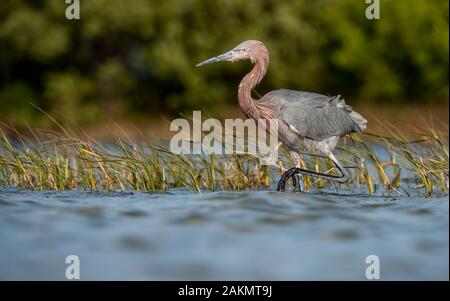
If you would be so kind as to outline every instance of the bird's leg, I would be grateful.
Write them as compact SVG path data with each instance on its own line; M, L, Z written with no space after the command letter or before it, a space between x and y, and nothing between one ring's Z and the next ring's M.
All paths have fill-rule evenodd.
M297 188L299 192L303 192L304 188L303 175L297 171L301 168L295 167L288 169L285 173L284 172L278 183L277 187L277 191L284 191L285 189L286 182L291 178L293 182L294 189L293 190L294 192Z
M295 173L291 176L293 187L292 191L295 192L297 189L299 192L303 192L304 190L304 186L303 177L301 174Z
M286 182L295 174L296 168L297 167L292 167L294 168L291 168L282 174L277 186L277 191L284 191ZM295 182L294 187L296 184Z
M295 172L295 168L299 168L301 163L300 155L296 152L291 150L290 155L292 160L296 167L292 168L285 172L283 174L278 184L277 190L280 191L281 187L280 185L282 185L282 189L284 190L285 184L289 179L290 178L292 179L293 189L294 192L297 188L299 191L303 191L303 182L301 178L300 179L300 174L296 174Z
M330 153L329 157L333 162L339 171L341 175L337 176L338 175L332 175L308 170L296 167L290 169L283 174L279 182L277 187L277 191L285 190L285 185L288 179L295 174L300 174L315 177L331 180L335 181L339 183L344 183L348 181L349 177L343 167L340 163L334 156L334 155Z
M304 186L303 177L301 174L297 173L295 173L292 177L293 187L294 187L293 191L298 190L299 192L303 192L304 190ZM292 159L295 164L296 167L299 168L301 167L301 159L300 155L296 152L291 151L290 153Z
M299 173L295 173L292 178L293 180L293 184L295 188L294 191L296 188L299 192L303 192L305 191L304 186L304 182L303 175Z

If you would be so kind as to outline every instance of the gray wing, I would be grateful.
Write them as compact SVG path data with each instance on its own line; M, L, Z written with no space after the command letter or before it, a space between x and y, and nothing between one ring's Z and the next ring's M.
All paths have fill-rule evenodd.
M267 93L263 98L270 101L277 101L279 110L278 115L280 119L287 123L291 129L296 130L300 136L319 141L334 136L342 136L354 132L362 132L366 127L367 122L361 115L354 111L350 106L346 105L345 100L340 98L340 95L331 97L315 93L297 91L282 89Z

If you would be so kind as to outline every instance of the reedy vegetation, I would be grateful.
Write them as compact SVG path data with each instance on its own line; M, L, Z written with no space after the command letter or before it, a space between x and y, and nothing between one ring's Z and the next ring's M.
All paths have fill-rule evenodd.
M58 123L59 131L34 131L30 129L26 137L11 128L8 135L0 128L0 185L5 187L10 186L35 190L61 190L76 189L99 190L134 190L157 191L183 187L195 192L222 190L269 189L276 181L284 168L292 165L288 152L281 148L278 166L265 166L260 164L257 156L253 154L239 154L223 156L213 155L179 155L171 153L163 144L133 141L129 138L115 138L107 143L96 141L84 133L77 133L68 126ZM448 140L430 127L416 141L408 141L397 129L387 128L388 136L379 136L370 134L345 137L336 154L348 169L351 179L347 184L337 184L327 180L304 177L305 189L309 191L318 189L351 191L357 193L394 195L395 196L417 194L430 197L435 194L447 195L449 188L449 163ZM308 154L302 154L302 167L322 171L333 172L332 164L327 159Z

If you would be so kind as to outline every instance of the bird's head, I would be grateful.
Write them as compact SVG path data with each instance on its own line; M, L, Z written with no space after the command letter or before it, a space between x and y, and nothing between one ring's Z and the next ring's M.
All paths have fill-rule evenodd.
M222 54L208 59L196 65L198 67L209 64L221 61L226 61L233 62L241 60L245 60L250 59L253 63L259 58L268 58L269 54L267 49L263 43L259 41L255 40L248 40L241 43L236 46L231 50Z

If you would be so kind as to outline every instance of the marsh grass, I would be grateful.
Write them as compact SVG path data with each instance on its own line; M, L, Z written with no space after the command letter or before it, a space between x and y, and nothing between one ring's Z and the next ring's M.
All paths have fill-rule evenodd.
M282 149L277 167L261 165L258 157L253 154L246 154L221 156L217 155L177 155L172 153L161 143L138 142L122 134L109 141L100 142L90 137L79 128L53 119L58 126L58 131L41 130L37 131L29 129L27 135L23 135L12 128L3 127L0 131L0 185L39 190L62 190L75 189L98 190L134 190L157 191L183 187L194 192L224 190L236 191L250 189L267 189L277 181L280 175L287 167L292 166L292 161L287 150ZM337 156L348 170L351 178L348 183L338 184L327 180L305 177L304 182L306 191L327 189L351 191L357 193L399 195L421 194L429 197L437 193L447 195L449 187L449 165L448 140L430 127L415 140L408 140L398 130L386 126L386 136L370 135L354 135L344 138L337 152ZM308 154L301 154L301 167L323 172L335 172L332 163L327 159Z

